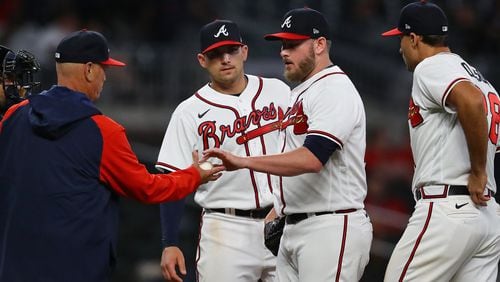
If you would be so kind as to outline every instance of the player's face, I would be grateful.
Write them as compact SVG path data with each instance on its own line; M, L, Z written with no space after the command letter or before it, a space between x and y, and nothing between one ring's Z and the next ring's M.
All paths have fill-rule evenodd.
M282 40L282 46L280 54L284 63L284 77L288 80L292 82L301 82L309 78L310 74L314 69L316 64L315 55L314 51L313 46L314 39L308 39L306 40Z
M409 71L413 72L417 64L418 64L417 59L417 53L414 47L413 40L414 40L412 36L408 35L401 35L400 38L400 53L406 66Z
M243 70L244 62L246 61L248 53L248 47L245 45L242 46L238 45L225 45L203 54L198 54L198 58L200 65L208 71L213 83L229 86L238 81L244 76Z

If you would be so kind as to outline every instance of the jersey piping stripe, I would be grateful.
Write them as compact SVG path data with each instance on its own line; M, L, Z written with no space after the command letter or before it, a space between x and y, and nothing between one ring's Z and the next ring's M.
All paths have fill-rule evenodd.
M343 257L345 249L347 233L348 221L348 215L344 215L343 235L341 245L341 251L340 249L338 264L337 269L336 280L337 282L340 281L342 267Z
M215 103L204 98L198 93L195 93L195 96L202 101L206 103L215 107L226 109L232 111L237 119L240 119L240 116L237 110L232 107L225 105ZM256 208L260 208L259 195L258 189L256 183L255 177L255 173L253 170L249 170L251 180L254 192L254 198L255 200ZM245 149L247 156L250 156L249 152L248 143L245 143ZM260 86L258 92L254 95L259 95L262 87L261 88ZM246 134L243 130L242 134Z
M283 182L282 184L283 177L281 176L279 176L279 183L280 195L280 199L282 203L281 215L282 214L284 214L284 210L286 207L286 203L284 199L283 186ZM283 145L280 152L283 153L285 149L285 146L287 137L285 134Z
M428 213L426 221L423 228L416 241L413 249L408 259L402 272L400 277L399 282L403 282L405 276L409 266L414 257L414 256L423 236L424 236L425 233L427 229L431 218L433 207L434 202L430 202L429 205Z
M199 276L198 267L197 267L200 257L200 247L201 235L201 231L203 223L203 216L205 213L203 210L200 214L199 229L198 235L197 250L197 255L195 261L195 277L196 281L199 281Z
M463 77L461 77L454 80L449 84L444 93L442 98L441 103L444 109L445 105L445 101L450 93L451 93L452 88L458 83L462 81L468 81L468 79Z
M320 77L314 81L305 89L298 95L295 101L296 103L299 100L300 96L306 92L311 87L317 82L322 79L331 75L340 74L345 75L345 73L343 72L331 72L333 73L328 73Z
M256 111L256 106L255 106L257 99L260 95L263 87L263 81L262 77L258 77L259 81L259 86L256 94L252 100L251 104L252 106L252 110ZM265 156L267 153L266 146L264 138L263 134L262 136L261 134L260 139L262 148L262 152ZM269 190L272 194L273 190L270 173L267 173L267 179ZM257 123L258 128L262 127L259 119L258 125Z
M318 135L323 136L327 138L332 140L333 142L337 143L340 147L342 150L343 144L340 140L340 139L333 135L329 133L323 131L315 130L312 130L307 132L307 133L313 135Z

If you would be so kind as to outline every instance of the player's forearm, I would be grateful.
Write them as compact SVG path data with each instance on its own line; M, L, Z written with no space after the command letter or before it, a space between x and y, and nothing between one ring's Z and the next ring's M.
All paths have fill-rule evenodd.
M281 154L273 155L250 157L246 158L245 166L250 169L261 172L266 172L280 176L294 176L306 173L316 173L320 171L322 167L321 163L306 147L301 147L289 152Z
M482 101L479 104L477 101L462 106L458 111L458 117L463 129L467 143L471 165L471 172L477 175L484 174L486 166L487 145L488 139L488 132L486 115L484 111Z

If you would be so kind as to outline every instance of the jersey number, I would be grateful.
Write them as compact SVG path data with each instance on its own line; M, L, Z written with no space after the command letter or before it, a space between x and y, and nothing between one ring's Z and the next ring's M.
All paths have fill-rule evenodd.
M495 93L489 92L487 96L487 97L489 101L489 110L491 114L491 123L489 131L489 138L491 142L495 145L497 145L498 137L499 133L500 117L500 99Z

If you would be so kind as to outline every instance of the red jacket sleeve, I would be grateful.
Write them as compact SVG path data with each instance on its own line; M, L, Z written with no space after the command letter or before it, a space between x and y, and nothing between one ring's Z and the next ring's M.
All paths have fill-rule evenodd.
M106 116L101 115L97 115L92 117L101 131L103 142L103 148L100 167L100 180L120 195L133 198L145 203L158 203L182 199L194 191L200 184L201 179L198 171L193 167L167 174L150 174L147 170L144 165L140 164L126 137L124 128Z

